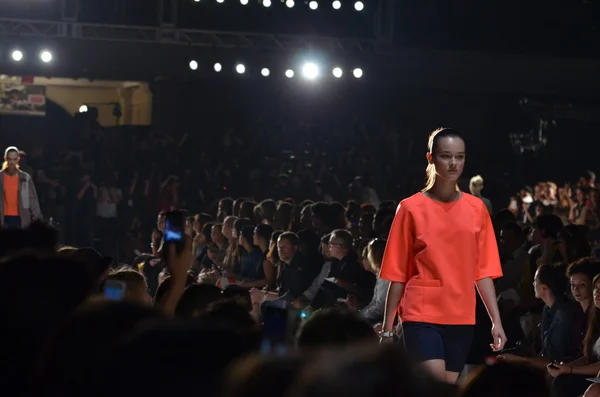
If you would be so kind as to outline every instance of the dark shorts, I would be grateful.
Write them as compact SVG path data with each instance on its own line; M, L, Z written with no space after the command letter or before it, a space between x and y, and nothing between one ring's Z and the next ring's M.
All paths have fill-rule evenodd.
M4 216L3 223L4 228L9 229L20 229L21 227L21 220L20 216Z
M442 325L418 322L404 322L402 326L404 341L408 355L420 362L437 359L445 360L446 371L459 373L463 370L471 345L474 333L474 325Z

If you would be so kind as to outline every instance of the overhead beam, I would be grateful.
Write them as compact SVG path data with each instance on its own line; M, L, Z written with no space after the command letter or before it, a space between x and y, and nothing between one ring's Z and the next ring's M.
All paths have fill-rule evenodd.
M317 49L340 53L387 53L391 51L391 47L376 39L323 37L303 35L284 35L263 33L233 32L224 31L124 25L95 24L70 21L48 21L0 18L0 36L16 36L37 37L46 39L61 38L139 43L155 43L216 48L241 48L263 50L299 51Z

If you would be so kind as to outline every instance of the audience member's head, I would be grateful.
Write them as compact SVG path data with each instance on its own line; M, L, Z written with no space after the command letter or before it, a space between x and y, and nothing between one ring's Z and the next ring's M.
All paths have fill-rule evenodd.
M550 397L550 391L544 375L543 371L535 368L527 364L521 364L498 362L498 364L482 366L470 375L459 394L460 397L478 397L482 396L491 397Z
M369 343L376 344L378 340L376 334L371 325L355 313L345 309L339 308L326 309L315 312L301 327L297 339L297 344L300 349L314 349L339 346L340 347L356 344L365 343Z
M206 311L210 305L218 301L222 298L221 289L214 285L201 283L189 285L185 290L176 307L175 313L177 317L187 318L198 317Z
M123 282L125 285L125 291L124 300L135 302L142 304L151 304L152 299L148 291L148 287L145 279L143 275L137 271L129 269L122 269L117 271L116 271L109 274L105 281L111 280Z

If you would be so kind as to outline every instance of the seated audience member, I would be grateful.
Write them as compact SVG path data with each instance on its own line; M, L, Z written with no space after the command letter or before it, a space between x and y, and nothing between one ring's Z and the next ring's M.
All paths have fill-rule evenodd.
M380 270L386 244L386 240L380 239L375 239L367 244L367 261L371 272L377 276L376 282L372 299L368 304L359 311L360 313L369 323L374 324L381 322L384 314L386 297L390 282L380 278L378 276ZM348 298L349 306L353 306L356 299L351 294Z
M286 395L295 380L297 375L308 361L306 357L298 355L290 355L282 357L253 356L243 359L231 368L225 375L221 392L219 397L253 397L257 396L268 397L278 397Z
M219 301L222 297L222 292L220 288L210 284L192 284L186 288L176 307L175 314L177 317L186 318L192 318L197 317L204 313L212 303Z
M353 249L353 238L350 232L346 230L339 229L332 232L329 244L329 249L331 257L338 260L333 265L330 274L335 280L336 284L350 292L367 295L372 295L375 282L375 278L372 273L365 271L359 263L357 254Z
M30 255L4 259L0 265L3 274L0 280L0 312L3 318L2 333L3 337L0 343L0 355L6 359L2 360L0 383L3 390L11 390L22 395L29 395L30 376L34 359L42 349L49 335L70 315L73 310L96 290L96 282L79 262L64 258L38 258Z
M134 270L126 269L115 271L110 273L104 282L112 280L123 282L125 285L125 294L123 300L140 303L141 304L149 304L153 301L149 294L148 289L144 276L140 273Z
M417 366L412 365L405 357L398 347L392 346L379 347L375 346L365 346L339 350L335 349L322 352L304 366L296 381L289 390L288 397L332 397L336 396L353 397L375 396L382 397L428 397L432 396L441 397L449 397L454 395L456 389L453 385L442 384L429 376Z
M270 249L270 239L273 234L273 229L271 225L261 224L255 227L253 235L253 244L259 248L262 255L261 262L263 266L263 271L267 282L266 287L271 288L275 287L276 271L275 265L268 256ZM249 285L246 287L254 287Z
M255 289L252 290L252 301L257 302L278 300L280 301L291 302L300 297L309 288L316 276L313 270L306 262L305 258L299 251L299 241L297 235L291 232L284 232L279 237L277 243L277 247L280 265L279 265L277 281L278 293L272 293Z
M93 389L96 395L114 395L116 389L119 395L140 396L189 396L201 394L212 397L218 391L221 372L238 359L254 351L248 348L248 343L241 338L231 324L240 324L236 321L225 325L226 328L210 325L173 322L164 323L160 322L141 324L120 340L115 353L109 363L98 371L98 378L103 381ZM193 359L202 357L211 359Z
M258 246L254 245L254 226L244 226L242 229L238 239L238 243L241 248L241 265L238 284L246 288L261 288L267 286L268 282L265 276L263 261L263 254Z
M593 287L593 303L588 310L589 312L589 319L583 343L583 355L578 359L568 363L556 362L548 365L548 371L554 378L552 385L553 396L558 397L578 397L591 385L587 378L596 377L600 369L600 364L599 360L600 354L600 275L596 275L591 284ZM577 264L581 264L581 261L571 265L570 270ZM573 278L571 281L573 289Z
M461 388L459 397L550 397L551 394L542 371L530 365L521 363L514 363L498 362L497 364L481 366L469 375L469 377Z
M564 266L556 265L544 265L539 267L535 274L534 281L535 296L543 301L545 305L543 309L541 326L542 350L537 357L522 357L511 353L499 355L497 358L511 362L527 362L541 369L552 362L566 362L578 357L582 339L579 329L574 329L573 324L580 324L583 313L579 305L565 297L567 282Z
M301 349L310 349L340 347L346 347L353 344L367 343L378 344L378 339L376 334L372 327L363 319L355 313L346 309L338 308L331 309L323 309L315 312L300 328L297 339L297 346Z
M84 303L76 310L49 341L42 355L36 382L38 395L88 395L91 386L102 382L102 378L98 378L98 370L107 365L119 339L137 325L148 320L162 318L162 314L157 310L131 302L110 302L102 300L95 300Z

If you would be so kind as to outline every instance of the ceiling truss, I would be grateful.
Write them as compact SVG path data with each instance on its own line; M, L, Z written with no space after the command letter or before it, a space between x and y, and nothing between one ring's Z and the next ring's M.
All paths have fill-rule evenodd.
M70 39L107 41L137 43L155 43L188 46L219 48L239 48L263 50L297 51L313 49L319 49L342 53L380 53L387 52L389 46L375 39L340 38L297 35L285 35L258 33L217 31L160 27L98 24L83 23L71 21L50 21L0 18L0 36L17 37L37 37L47 39Z

